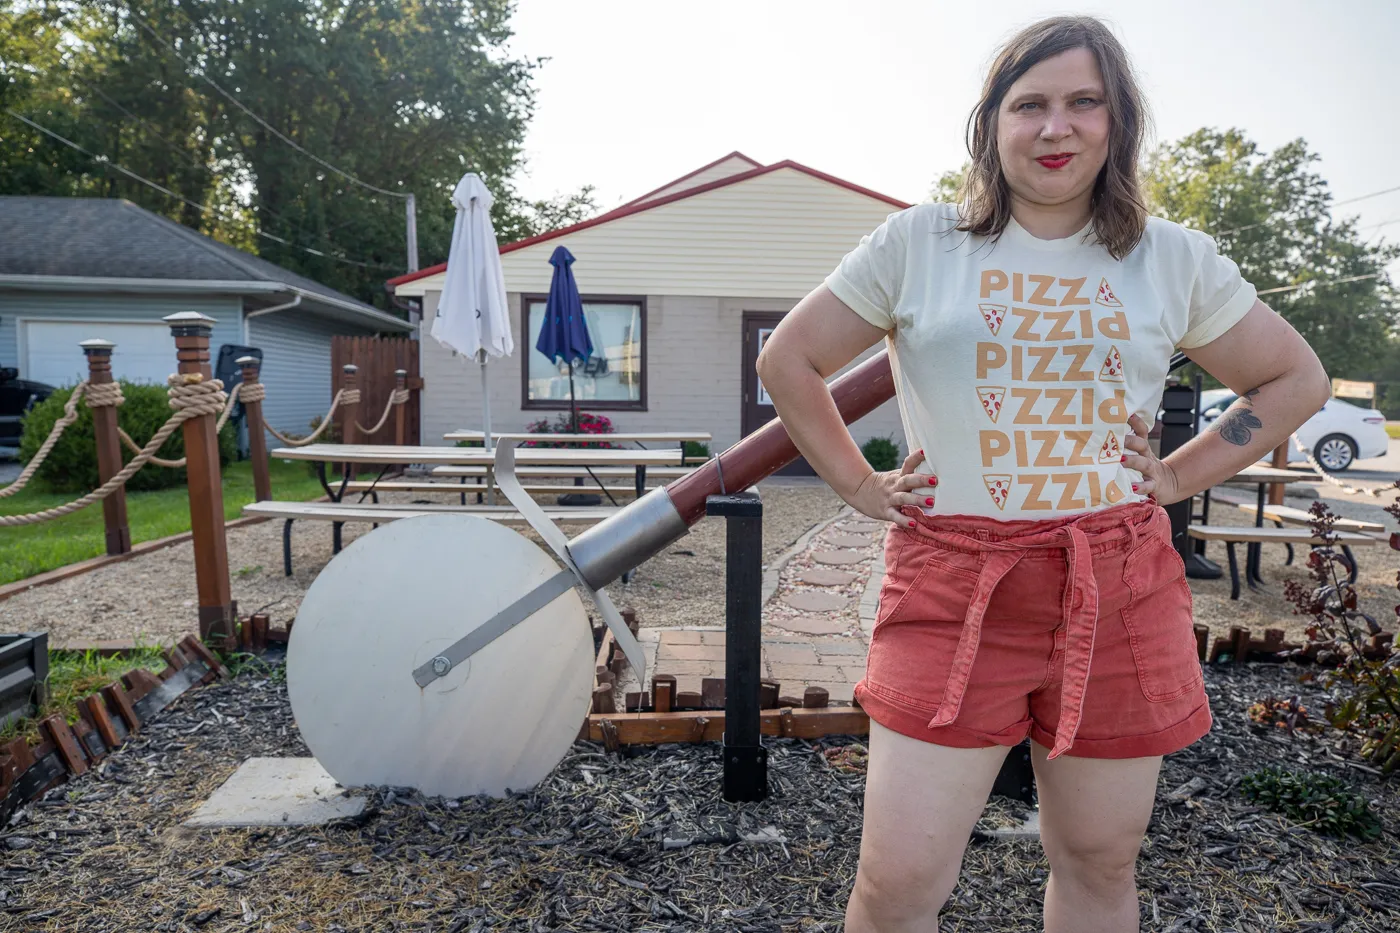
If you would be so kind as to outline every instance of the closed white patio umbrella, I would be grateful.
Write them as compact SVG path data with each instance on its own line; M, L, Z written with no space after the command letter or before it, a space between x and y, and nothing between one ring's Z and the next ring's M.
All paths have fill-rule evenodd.
M484 447L492 450L489 396L487 388L487 358L509 356L514 349L499 251L490 215L493 198L477 173L466 173L451 195L457 212L443 289L431 333L442 345L480 363L483 411Z

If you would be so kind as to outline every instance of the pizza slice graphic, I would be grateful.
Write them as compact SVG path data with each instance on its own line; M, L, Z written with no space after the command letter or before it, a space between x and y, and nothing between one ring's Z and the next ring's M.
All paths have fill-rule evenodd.
M1116 297L1105 277L1101 279L1097 292L1095 302L1103 306L1115 308L1121 308L1122 304Z
M993 336L998 336L1008 308L1003 305L979 303L979 309L985 321Z
M1003 510L1009 498L1012 476L1008 474L984 474L983 477L986 488L999 510Z
M1121 356L1115 345L1111 346L1108 352L1099 372L1099 379L1104 381L1119 382L1124 382L1123 364Z
M1006 388L997 386L976 387L976 391L986 413L993 423L997 422L1006 393Z
M1099 453L1098 460L1101 463L1116 463L1120 462L1123 455L1115 434L1110 431Z

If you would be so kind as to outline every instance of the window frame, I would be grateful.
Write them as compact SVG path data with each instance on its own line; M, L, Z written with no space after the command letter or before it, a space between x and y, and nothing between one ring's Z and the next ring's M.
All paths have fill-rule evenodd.
M585 306L591 303L635 305L639 310L641 347L640 360L641 374L639 386L639 399L635 401L609 400L579 400L578 404L590 411L648 411L648 354L647 300L645 296L584 294L579 297ZM533 343L529 343L521 357L520 376L522 410L549 411L570 411L569 400L533 400L529 398L529 357L535 351ZM529 313L532 302L547 303L548 293L522 293L520 306L521 326L520 333L529 341Z

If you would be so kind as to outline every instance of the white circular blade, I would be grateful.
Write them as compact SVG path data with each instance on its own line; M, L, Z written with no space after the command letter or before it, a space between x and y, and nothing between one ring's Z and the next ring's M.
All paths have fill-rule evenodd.
M529 789L551 772L575 738L590 706L595 660L588 618L576 589L570 589L423 689L414 680L413 671L562 569L532 541L492 521L467 515L442 513L391 522L356 540L323 569L300 604L288 649L288 690L295 719L305 742L326 771L344 786L381 785L410 786L430 795L459 796Z

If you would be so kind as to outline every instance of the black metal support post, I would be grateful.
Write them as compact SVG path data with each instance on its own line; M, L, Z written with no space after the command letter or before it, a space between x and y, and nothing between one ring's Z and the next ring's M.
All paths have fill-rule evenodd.
M707 497L706 515L726 518L726 654L725 727L723 739L723 796L729 802L751 802L765 799L768 793L767 754L761 743L760 713L762 552L762 504L757 492L745 492Z
M1169 385L1165 388L1162 400L1163 413L1159 455L1164 458L1185 444L1194 436L1196 421L1196 393L1191 387L1180 385ZM1171 521L1172 541L1186 566L1188 576L1204 579L1212 579L1221 576L1220 568L1197 553L1187 532L1191 517L1191 501L1187 499L1165 506Z

